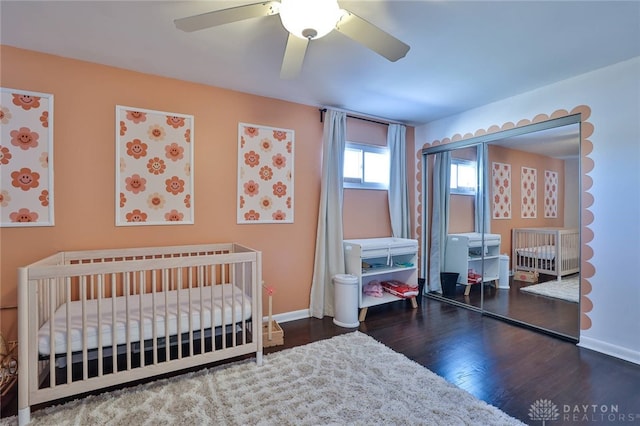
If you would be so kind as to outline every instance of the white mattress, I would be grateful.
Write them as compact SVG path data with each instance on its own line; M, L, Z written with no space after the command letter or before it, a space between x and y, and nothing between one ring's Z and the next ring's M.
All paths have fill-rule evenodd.
M545 245L541 246L522 248L517 248L516 251L520 256L533 258L545 260L551 260L555 259L556 253L556 247L552 245Z
M189 294L191 294L191 326L194 331L200 330L201 326L206 329L249 319L251 315L251 300L249 296L243 295L242 290L229 284L214 285L214 314L212 319L211 287L202 287L203 310L201 315L200 288L180 290L180 333L188 332L190 328L189 315ZM129 341L134 342L140 341L140 295L129 296L129 321L127 327L126 304L126 297L116 297L116 325L115 336L116 344L123 344L127 342L126 330L129 329ZM142 294L143 339L153 338L153 318L155 318L157 337L165 337L165 293L155 293L156 304L155 317L153 313L153 294ZM83 350L82 302L75 301L68 303L71 335L71 352ZM55 353L67 353L67 330L66 319L67 305L63 304L56 311L54 317ZM86 334L87 349L94 349L98 347L98 331L97 300L86 300L85 309L87 319ZM112 299L102 299L100 327L103 347L112 345ZM167 295L168 315L168 336L178 335L178 291L168 291ZM46 321L40 329L38 335L38 348L40 354L47 355L51 353L50 336L50 322Z

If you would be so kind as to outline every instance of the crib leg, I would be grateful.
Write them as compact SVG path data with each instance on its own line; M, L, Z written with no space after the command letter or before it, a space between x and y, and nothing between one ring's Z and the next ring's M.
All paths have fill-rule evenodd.
M30 423L30 407L25 407L27 408L19 409L18 412L18 425L21 426L26 425Z
M256 351L256 360L257 366L262 366L263 364L263 353L262 351L258 351L257 353Z

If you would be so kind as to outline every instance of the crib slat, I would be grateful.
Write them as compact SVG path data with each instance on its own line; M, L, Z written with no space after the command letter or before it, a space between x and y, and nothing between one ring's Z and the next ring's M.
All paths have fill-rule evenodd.
M220 272L221 276L220 280L221 284L221 303L220 301L221 308L222 326L221 324L222 336L222 348L225 349L227 348L226 337L227 333L226 312L226 293L224 285L227 282L226 277L226 269L224 264L223 264Z
M168 301L169 281L168 283L169 272L166 268L162 270L163 276L163 282L164 304L164 325L165 331L164 335L165 351L165 360L167 363L170 359L170 352L169 313L168 307L169 305Z
M156 269L151 271L152 311L151 315L152 327L152 349L153 353L152 355L153 359L152 364L157 365L158 363L158 348L157 339L158 341L157 328L156 296L157 294L157 273Z
M81 352L82 372L83 380L87 380L89 375L88 370L89 366L88 365L87 322L87 308L86 304L87 300L87 279L86 275L79 276L79 295L81 303L81 315L82 319L81 324L81 333L82 347Z
M115 374L119 371L118 364L117 335L116 337L117 329L117 324L116 320L117 318L116 295L116 279L117 275L113 272L110 276L111 284L111 319L112 317L111 326L111 340L112 362L112 367Z
M193 341L194 337L193 332L193 313L192 290L191 285L193 278L193 271L192 267L187 269L188 279L188 301L189 305L188 309L189 313L189 329L188 333L189 347L189 355L194 355L194 345Z
M177 358L182 360L182 332L181 334L182 326L181 298L182 286L182 277L180 273L182 269L178 268L173 270L174 274L174 278L176 279L177 287L176 317L177 317L177 351L178 353Z
M210 266L211 270L210 277L210 291L211 309L212 323L215 324L216 322L216 300L214 296L214 291L215 289L217 276L215 266ZM214 351L217 349L216 342L215 330L212 326L212 337L211 335L212 342L212 350Z
M98 360L98 377L103 377L103 333L101 332L102 326L102 316L103 286L103 275L101 274L97 276L97 322L96 326L98 331L97 333L98 341Z
M231 297L230 301L231 317L232 331L231 329L232 343L232 347L238 346L237 337L237 328L239 319L236 311L236 300L239 296L238 293L239 291L237 286L238 284L236 281L236 270L235 268L239 265L229 265L230 269L229 274L231 286Z
M236 327L237 321L237 317L236 313L235 304L237 290L235 284L232 278L229 282L235 285L231 285L231 298L229 303L231 311L231 324L230 328L231 336L231 342L232 340L231 346L234 347L238 345L236 341L237 337ZM230 276L234 276L231 273Z
M49 333L50 344L49 365L49 377L50 387L54 388L56 386L55 373L55 356L56 352L55 335L55 319L53 314L55 313L55 298L52 296L56 294L55 288L56 284L56 279L48 279L49 287L49 302L50 300L49 309L49 324L50 328Z
M130 284L129 273L124 273L124 285L125 307L125 315L126 319L125 324L126 348L125 346L126 362L126 370L130 371L132 367L131 352L131 337L130 328L129 324L131 324L130 311Z
M197 271L200 305L200 354L205 354L205 316L204 291L204 285L203 278L204 270L203 266L198 266Z
M66 331L71 330L70 306L71 298L71 278L67 277L64 281L65 281L65 287L66 299L65 303ZM69 368L67 368L67 376L66 383L70 383L73 381L72 376L72 368L69 367L72 363L72 346L71 333L67 332L66 335L66 361Z
M143 295L145 294L145 282L143 274L143 271L138 271L138 282L139 318L139 339L138 339L140 346L140 365L143 366L145 365L145 351L144 328L143 299Z
M241 303L242 339L242 345L246 344L247 340L246 331L246 310L245 306L246 290L246 273L245 264L241 262L240 267L240 278L239 282L241 283L240 294Z

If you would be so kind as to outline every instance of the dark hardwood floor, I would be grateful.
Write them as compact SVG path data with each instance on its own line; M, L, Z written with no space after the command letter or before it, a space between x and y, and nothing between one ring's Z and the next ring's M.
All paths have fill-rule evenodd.
M541 421L531 421L528 415L531 405L539 400L550 400L559 410L561 418L549 424L640 424L640 406L638 402L640 387L640 366L579 347L570 342L494 319L470 310L427 298L419 300L418 309L411 309L409 302L398 302L370 308L365 321L360 324L359 331L367 334L483 400L528 424L539 425ZM312 318L288 322L281 325L285 332L284 345L265 349L266 354L354 331L334 325L330 317L321 320ZM2 416L15 415L16 403L14 393L6 396L2 402ZM614 422L610 418L612 410L617 410Z
M549 400L557 406L561 418L548 424L640 424L640 366L632 363L579 347L573 343L482 315L476 312L431 299L422 299L417 310L402 302L369 308L366 320L360 324L359 331L367 334L483 400L528 424L538 425L542 422L529 419L529 410L532 404L541 399ZM283 324L286 347L303 344L351 331L334 325L331 318L298 320ZM617 410L614 421L601 415L604 409ZM593 412L593 404L599 407ZM584 413L584 405L589 406Z

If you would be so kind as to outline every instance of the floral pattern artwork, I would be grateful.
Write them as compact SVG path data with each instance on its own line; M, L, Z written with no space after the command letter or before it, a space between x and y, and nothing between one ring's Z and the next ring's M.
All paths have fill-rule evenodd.
M243 123L239 123L238 176L237 222L241 224L258 223L293 223L294 219L293 199L294 193L294 181L293 177L294 167L294 130L280 129Z
M53 189L53 95L5 88L0 88L0 226L7 227L42 226L54 226Z
M116 106L116 147L117 169L116 208L116 226L190 224L194 224L193 209L193 116L121 106Z
M537 170L534 168L522 167L521 182L521 218L536 218L537 202L536 194L537 188Z
M511 207L512 203L511 192L511 165L497 162L492 162L492 215L493 219L511 219Z
M558 172L553 171L545 170L545 179L544 202L544 218L557 218L558 210L557 201L558 203Z

